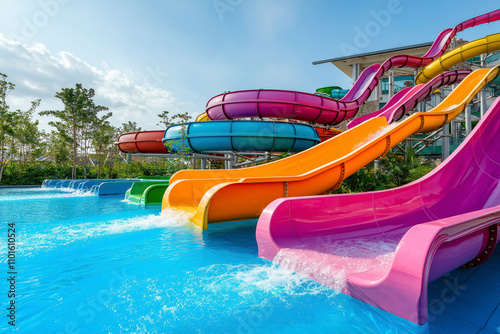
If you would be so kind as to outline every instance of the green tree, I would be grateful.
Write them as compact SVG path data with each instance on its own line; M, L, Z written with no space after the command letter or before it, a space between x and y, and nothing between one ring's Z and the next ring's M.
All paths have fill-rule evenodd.
M8 143L9 137L13 135L14 131L13 126L16 119L16 113L9 110L9 107L6 102L6 99L9 93L14 89L15 85L12 83L7 81L7 75L0 73L0 181L1 181L3 173L4 168L8 161L6 161L8 153Z
M95 93L94 89L89 89L83 88L82 84L77 83L75 88L64 88L59 92L54 95L64 103L64 110L47 110L40 113L40 115L48 115L56 117L58 121L52 121L48 123L55 127L62 138L66 141L70 142L72 146L72 178L76 178L76 173L78 138L79 131L83 128L84 124L87 124L97 117L97 113L108 109L107 107L96 105L93 100Z
M156 115L160 118L160 122L156 125L167 128L173 123L171 119L169 117L169 111L164 110L161 114Z
M190 121L191 118L186 111L185 113L181 113L177 114L172 117L172 123L180 125L181 140L180 140L179 144L176 148L177 152L180 157L177 161L179 164L179 168L184 169L186 168L186 156L188 151L188 147L186 146L187 140L187 128L186 123Z
M374 171L374 162L370 163L346 179L335 193L345 193L373 191L387 189L398 187L416 180L430 172L434 167L433 163L416 155L413 148L409 147L404 154L397 154L392 150L383 158L379 162L380 166L380 170Z
M93 122L94 128L92 139L92 143L95 153L95 158L97 162L98 168L97 174L97 178L100 178L101 176L102 169L104 165L110 157L114 149L114 142L115 142L118 130L113 126L109 123L108 119L112 116L112 113L108 113L100 118L96 117Z
M175 124L179 124L183 125L191 120L191 116L186 112L184 113L180 113L173 116L171 121Z
M393 184L397 187L405 184L417 179L422 172L425 174L432 169L422 158L416 155L414 150L412 147L408 147L404 155L396 155L392 149L380 162L381 169L391 177Z
M42 138L42 134L38 127L39 121L32 118L37 108L40 104L40 99L32 101L30 109L26 111L17 110L15 117L16 119L14 126L13 141L14 148L18 156L18 160L24 162L39 155L40 150L40 146L43 146Z
M126 123L122 123L122 125L119 131L121 134L128 133L140 132L142 130L141 127L138 126L136 122L129 121Z
M70 139L62 135L57 131L52 131L48 134L47 143L47 152L49 156L56 164L61 165L67 163L70 159L71 154L69 150Z
M86 170L89 160L92 147L92 137L94 129L93 120L89 120L83 123L79 136L79 143L81 160L85 171Z

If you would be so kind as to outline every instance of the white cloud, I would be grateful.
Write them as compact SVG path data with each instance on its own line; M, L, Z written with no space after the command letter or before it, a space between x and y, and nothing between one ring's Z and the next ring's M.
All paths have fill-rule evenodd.
M31 100L42 98L42 103L39 110L58 109L62 107L61 101L53 96L63 88L72 87L77 83L82 83L85 88L94 88L96 92L94 99L96 103L108 107L113 114L112 123L117 126L126 121L135 121L144 129L156 129L157 114L164 110L169 110L172 114L179 112L179 105L187 105L174 97L172 93L155 85L161 77L155 76L154 71L145 71L145 73L136 73L130 70L119 70L110 68L105 62L97 66L93 66L69 52L63 51L53 54L42 44L28 45L7 38L0 34L0 72L8 75L8 79L17 86L8 98L11 109L28 109ZM48 117L40 117L41 127L47 129ZM162 77L166 73L156 73Z

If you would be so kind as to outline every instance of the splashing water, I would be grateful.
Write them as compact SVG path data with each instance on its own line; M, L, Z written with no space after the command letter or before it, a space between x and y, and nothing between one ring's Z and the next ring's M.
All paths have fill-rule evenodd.
M127 219L101 220L70 225L62 225L46 230L24 236L18 243L19 249L23 256L32 256L40 252L44 252L55 248L74 243L82 242L119 234L131 233L139 231L177 227L184 225L187 221L177 220L177 217L166 217L158 215L150 215L148 216L131 218Z
M445 108L439 111L444 112L451 112L459 108L463 107L463 104L454 104L449 106Z
M320 294L335 295L338 293L323 286L316 284L305 277L298 274L287 268L279 266L276 264L269 264L271 265L249 266L237 269L232 279L234 279L242 289L242 293L247 293L256 290L267 293L280 291L290 295L315 295Z
M134 202L129 200L125 198L126 199L121 200L122 203L131 204L129 205L134 205L143 206L143 204L139 202Z
M186 225L189 221L190 216L191 214L189 212L177 209L171 208L166 208L160 214L163 219L173 226L177 226Z
M369 134L366 139L357 144L353 147L352 151L354 151L361 148L372 141L377 139L387 133L388 133L399 125L399 123L392 123L387 126L380 128L377 130Z
M26 189L26 194L18 195L0 196L0 201L15 201L30 200L53 199L63 198L80 197L89 197L96 196L95 194L89 191L85 190L76 190L69 188L61 188L57 189L49 188L36 188L34 189Z
M401 237L400 233L397 235L381 236L342 240L335 240L331 241L319 238L315 240L315 244L306 244L298 247L281 249L274 259L274 262L286 268L312 279L337 291L342 291L344 288L350 275L366 272L374 272L381 275L389 269L392 263L397 246Z
M229 333L285 333L324 332L347 333L354 327L365 333L372 329L382 329L376 332L397 333L409 326L387 313L378 313L373 308L308 279L288 268L258 258L255 236L255 221L248 221L214 224L206 232L191 228L194 224L188 223L190 213L179 210L165 210L160 215L158 206L144 207L125 203L117 196L55 198L0 202L0 208L9 221L16 221L17 251L18 288L20 293L18 300L23 320L19 322L19 332L65 332L67 328L74 328L73 332L92 333L96 332ZM56 193L70 195L56 189L42 192L32 191L24 192L24 196ZM23 194L1 189L0 196L19 196ZM332 248L332 242L325 241L324 248ZM7 329L5 323L0 326L0 333Z

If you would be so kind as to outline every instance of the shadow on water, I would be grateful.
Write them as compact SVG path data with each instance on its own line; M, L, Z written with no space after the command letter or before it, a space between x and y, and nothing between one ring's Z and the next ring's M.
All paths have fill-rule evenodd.
M209 225L208 229L202 232L202 237L205 247L216 249L226 249L229 245L232 250L246 253L250 253L258 257L258 251L255 233L258 219L249 220L214 224Z

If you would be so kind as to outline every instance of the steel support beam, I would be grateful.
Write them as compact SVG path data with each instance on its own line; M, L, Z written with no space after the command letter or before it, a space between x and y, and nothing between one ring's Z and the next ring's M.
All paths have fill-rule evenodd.
M483 88L480 93L480 115L482 119L484 115L485 115L487 107L487 98L485 89ZM485 67L486 63L485 64L486 58L486 54L482 54L481 57L481 67Z
M358 63L352 65L352 75L353 85L359 77L360 75L360 64Z
M388 85L388 99L390 100L394 95L394 72L392 71L389 72Z
M472 130L471 117L471 108L470 104L466 106L465 113L465 124L466 136L468 136Z

